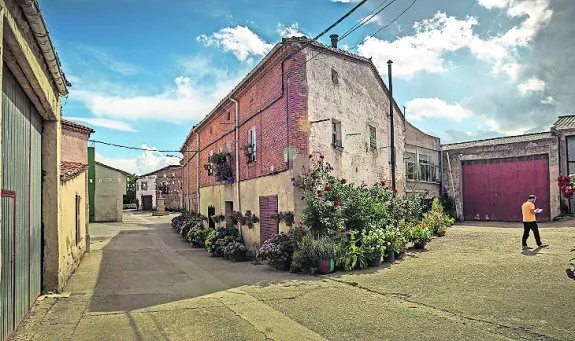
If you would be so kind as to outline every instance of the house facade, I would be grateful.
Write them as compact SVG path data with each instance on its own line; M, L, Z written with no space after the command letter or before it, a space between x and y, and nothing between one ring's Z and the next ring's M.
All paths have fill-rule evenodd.
M0 269L1 274L0 287L0 339L5 339L23 318L42 290L54 290L58 289L59 273L59 236L61 201L61 97L68 94L68 83L63 72L44 19L36 1L30 0L0 0L0 57L3 63L0 74L2 89L2 106L0 137L0 162L1 194L0 217L1 236Z
M136 195L139 205L138 210L150 211L157 206L157 198L161 195L164 199L164 205L167 210L180 210L182 207L182 165L169 165L153 172L140 176L136 182Z
M59 267L58 290L62 289L68 279L78 266L83 256L87 251L89 246L88 241L88 168L87 143L90 136L94 131L90 128L72 121L62 119L61 171L60 198L62 205L61 217L59 229Z
M112 167L99 162L95 162L94 170L95 170L94 178L95 188L93 204L94 210L94 222L121 222L123 209L123 197L126 193L126 181L129 173Z
M293 211L298 221L304 206L300 195L294 189L290 180L309 168L309 155L321 156L333 166L335 174L352 182L371 184L384 180L391 186L392 169L395 169L395 188L402 193L408 188L403 158L405 154L406 120L393 100L395 167L392 168L390 104L389 91L372 62L368 59L340 50L335 46L329 47L305 38L289 38L276 45L266 57L197 125L190 132L181 149L184 156L183 167L183 196L185 209L196 211L208 216L218 213L229 214L233 211L250 211L260 217L260 223L251 228L242 227L242 234L248 246L256 247L271 236L287 228L270 217L279 211ZM428 149L433 150L437 145L428 145ZM422 147L428 142L421 140Z
M443 161L443 186L456 202L458 218L462 220L497 221L522 221L520 207L532 193L537 196L537 205L544 210L538 217L538 221L548 221L558 216L564 211L575 212L575 201L563 199L557 184L557 176L575 173L575 131L575 115L560 116L548 132L521 135L442 145Z

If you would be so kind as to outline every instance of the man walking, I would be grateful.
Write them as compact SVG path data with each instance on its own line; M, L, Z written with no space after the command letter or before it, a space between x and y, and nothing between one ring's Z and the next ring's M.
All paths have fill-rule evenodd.
M542 243L540 236L536 219L536 214L541 213L543 209L538 209L535 207L536 195L530 195L527 202L526 202L521 206L523 219L524 228L524 232L522 240L522 246L523 250L530 249L527 245L527 239L529 238L529 234L530 230L532 230L538 247L541 248L549 246Z

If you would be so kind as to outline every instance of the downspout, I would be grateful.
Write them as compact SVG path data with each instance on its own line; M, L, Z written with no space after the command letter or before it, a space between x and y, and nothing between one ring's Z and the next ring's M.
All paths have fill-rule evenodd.
M200 213L201 209L200 208L200 181L199 176L200 162L199 164L200 158L200 140L198 132L195 132L196 136L196 144L197 148L196 155L196 192L197 208L197 212L195 213Z
M449 154L450 153L446 152L447 159L449 172L450 174L451 185L453 193L454 198L455 200L455 192L453 176L450 160ZM456 216L459 217L458 202L457 204L457 200L455 206L456 212Z
M227 98L234 103L235 107L235 164L236 172L235 170L236 180L236 190L237 210L241 213L241 207L240 184L240 180L239 157L239 148L240 150L239 141L239 102L230 96ZM242 230L240 226L239 231L240 237L242 237Z

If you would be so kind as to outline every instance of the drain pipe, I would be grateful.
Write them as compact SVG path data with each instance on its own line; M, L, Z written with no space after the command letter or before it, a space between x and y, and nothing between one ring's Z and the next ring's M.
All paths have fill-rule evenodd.
M197 149L196 154L196 191L197 209L197 213L201 213L200 198L200 181L199 176L200 162L200 140L198 132L197 131L195 132L196 136L196 145Z
M455 193L454 183L453 176L450 159L449 152L446 152L447 160L448 164L448 168L450 175L451 185L453 193L454 199L456 198ZM456 200L455 206L456 212L456 216L459 217L459 215L458 204Z
M235 173L236 177L236 194L237 206L238 212L242 213L241 208L240 183L239 155L239 148L240 150L239 141L239 102L230 96L229 95L228 99L235 104L235 163L236 169ZM242 237L242 230L241 225L238 229L239 231L240 237Z

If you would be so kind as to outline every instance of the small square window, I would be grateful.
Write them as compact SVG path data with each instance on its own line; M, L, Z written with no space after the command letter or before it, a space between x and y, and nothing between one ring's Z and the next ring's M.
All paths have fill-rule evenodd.
M343 148L342 142L341 123L340 121L333 119L332 120L332 144L334 148Z
M376 128L372 126L369 126L370 140L370 148L375 149L377 149L377 143Z
M334 85L339 85L339 83L338 72L332 68L331 71L331 75L332 81Z

